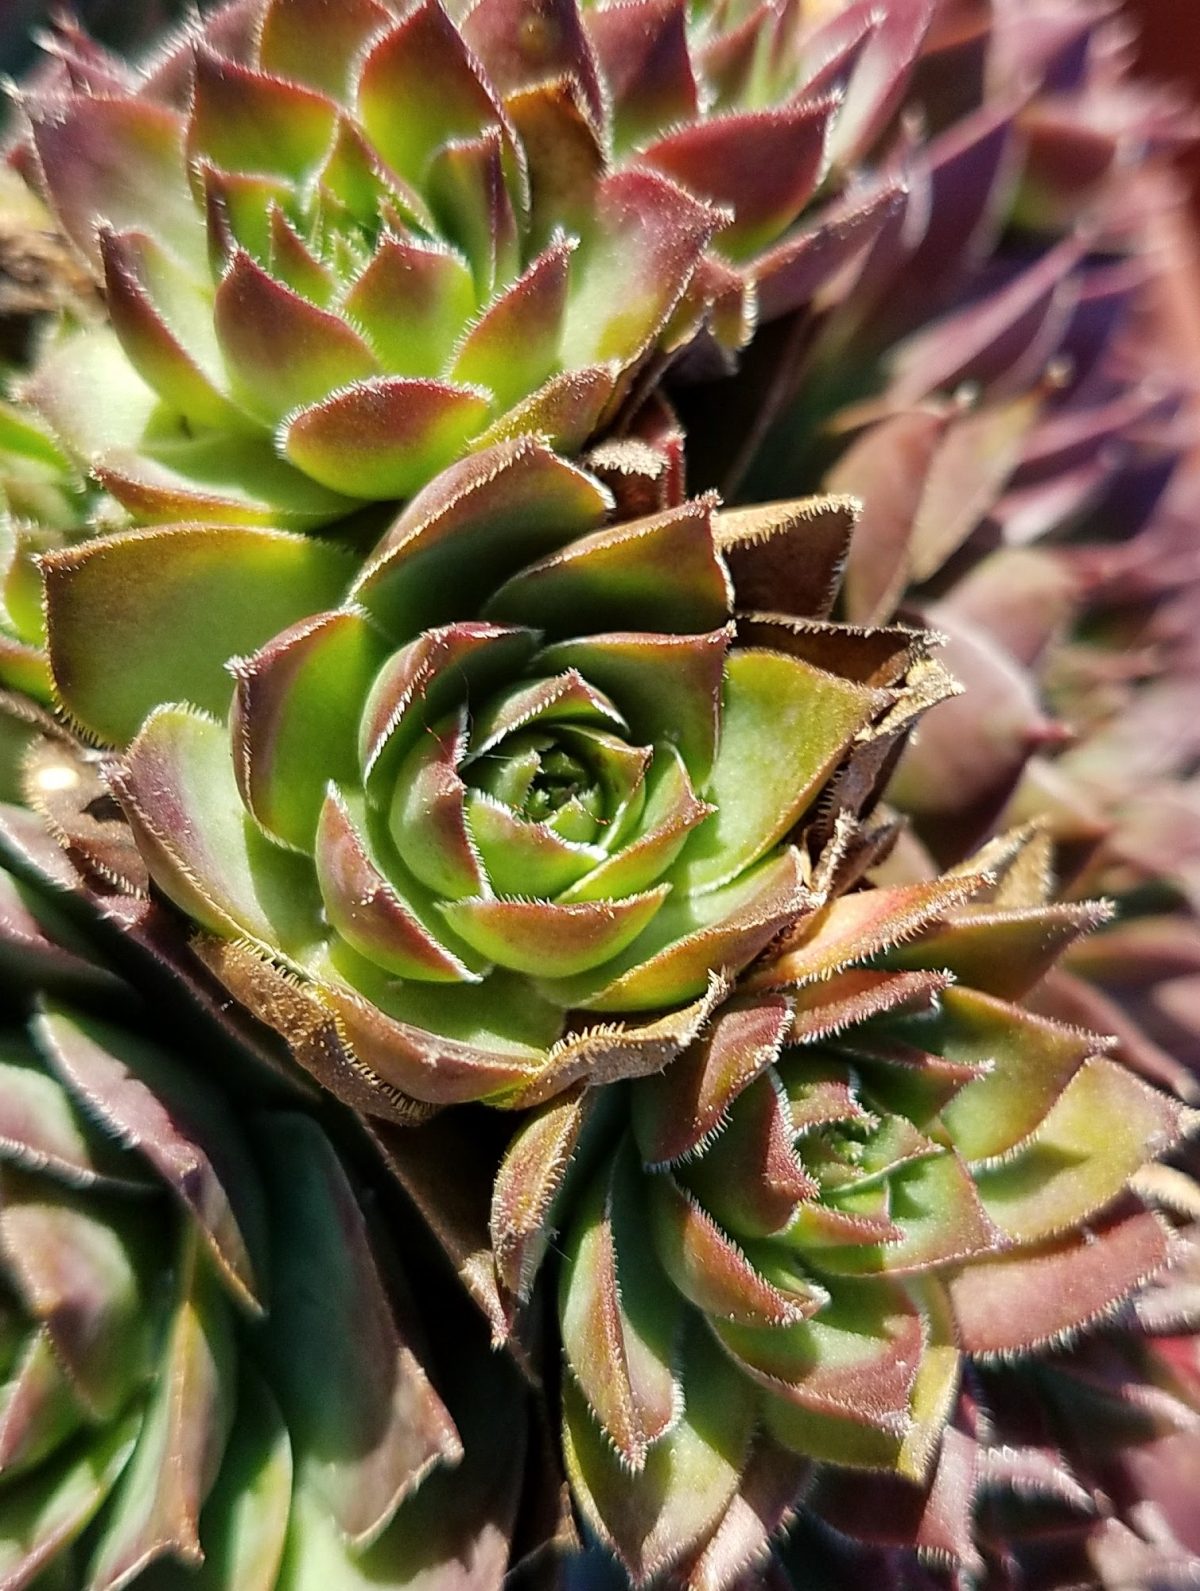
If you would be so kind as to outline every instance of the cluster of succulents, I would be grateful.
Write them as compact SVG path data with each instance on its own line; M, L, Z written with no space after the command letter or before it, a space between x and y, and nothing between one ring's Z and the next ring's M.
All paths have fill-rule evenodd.
M40 299L0 428L0 997L7 1033L0 1088L0 1587L41 1591L354 1591L366 1585L477 1591L592 1572L677 1590L1166 1587L1200 1571L1188 1486L1200 1472L1199 863L1195 368L1166 309L1168 158L1193 129L1186 109L1132 76L1124 22L1105 0L476 0L226 0L130 64L63 21L19 100L7 164L34 195L9 214L74 263Z

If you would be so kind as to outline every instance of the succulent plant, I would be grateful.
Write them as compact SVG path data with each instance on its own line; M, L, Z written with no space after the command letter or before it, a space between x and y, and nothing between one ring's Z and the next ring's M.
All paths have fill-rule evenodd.
M754 968L694 1045L663 1071L616 1090L577 1089L528 1116L503 1157L496 1179L490 1226L502 1292L524 1298L558 1228L566 1460L583 1514L641 1584L671 1569L691 1588L728 1584L761 1552L821 1461L810 1509L821 1515L821 1489L853 1499L847 1468L894 1476L876 1487L918 1495L960 1459L954 1416L963 1369L1034 1354L1103 1318L1182 1251L1183 1241L1158 1212L1145 1169L1198 1125L1190 1111L1104 1054L1109 1039L1029 1013L1020 1003L1068 943L1096 924L1099 907L1047 904L1035 860L1039 842L1018 836L934 884L850 890L796 925ZM942 1480L967 1523L953 1544L930 1532L911 1542L973 1560L969 1498ZM861 1533L887 1529L883 1504Z
M15 1085L26 1131L65 1122L90 1159L73 1181L18 1135L0 1154L0 1243L21 1351L51 1329L27 1244L10 1236L9 1180L112 1235L139 1199L162 1227L142 1261L121 1390L100 1413L69 1356L52 1361L107 1442L145 1416L122 1478L83 1512L51 1584L252 1584L230 1551L262 1547L255 1588L497 1585L511 1561L521 1463L499 1464L471 1421L536 1448L512 1355L562 1413L561 1452L578 1516L635 1580L704 1591L761 1586L1131 1587L1195 1567L1169 1467L1196 1457L1159 1441L1195 1416L1195 1018L1193 742L1178 732L1194 702L1191 373L1152 312L1152 223L1183 115L1128 77L1122 30L1090 0L812 4L419 0L234 0L190 21L136 68L61 23L11 156L104 290L108 320L50 328L0 438L10 509L0 674L28 812L5 817ZM505 1351L482 1356L477 1313L431 1356L447 1405L420 1367L383 1222L416 1208ZM242 1425L274 1407L297 1483L261 1521ZM188 1425L170 1400L184 1311L212 1337L209 1412ZM401 1352L405 1395L357 1467L324 1464ZM221 1228L169 1150L188 1131L233 1210ZM201 1072L196 1037L170 1025L195 1000L239 1061ZM0 1489L14 1510L68 1450L56 1441ZM350 1263L326 1224L331 1198L351 1234L352 1282L312 1288ZM528 1546L554 1537L552 1467ZM257 1289L262 1204L273 1291ZM39 1574L35 1533L13 1575Z
M0 1355L0 1583L101 1591L136 1583L268 1591L334 1585L445 1586L457 1560L475 1553L480 1585L500 1586L520 1487L523 1396L450 1300L438 1324L454 1417L430 1378L422 1328L381 1218L379 1171L347 1125L330 1116L242 1019L229 1016L150 902L112 909L26 810L0 812L4 851L19 872L0 871L0 1002L3 1012L0 1101ZM500 1470L471 1384L483 1370L512 1466ZM43 742L37 776L48 788L66 789L74 772L64 747ZM142 958L173 974L166 1003Z
M373 1110L386 1101L533 1103L587 1075L595 1081L660 1067L692 1038L732 979L813 902L807 860L789 838L840 766L864 803L918 711L949 687L919 631L848 631L823 621L854 516L842 500L791 503L747 516L721 515L709 499L610 525L611 497L598 480L531 439L500 444L451 468L412 501L358 574L334 544L256 527L167 527L89 540L43 560L56 697L78 727L120 750L107 773L159 886L214 937L209 956L245 999L274 987L308 1012L296 1037L299 1058ZM99 612L125 636L120 657L107 644ZM179 614L198 620L183 645Z
M683 2L586 9L491 0L456 18L435 0L404 9L386 0L236 0L189 24L141 69L132 69L65 24L54 42L59 64L24 96L29 137L17 160L105 289L111 325L68 336L42 363L26 392L136 522L194 518L304 528L339 519L361 502L407 498L461 454L528 431L575 452L689 344L730 352L748 339L759 298L773 315L785 311L877 217L878 199L796 233L796 223L833 168L841 171L876 139L929 16L928 0L910 0L782 30L770 55L758 49L761 19L719 6L690 18Z

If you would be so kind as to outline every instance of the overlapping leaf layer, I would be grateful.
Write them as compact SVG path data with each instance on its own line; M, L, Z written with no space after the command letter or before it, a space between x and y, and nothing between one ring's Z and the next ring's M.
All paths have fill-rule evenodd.
M1195 1124L1193 1114L1107 1056L1104 1037L1029 1013L1019 1002L1065 945L1095 924L1097 908L1046 904L1018 840L935 884L844 893L790 933L713 1019L702 1040L659 1075L632 1083L621 1095L582 1093L553 1102L521 1128L500 1166L491 1214L501 1284L515 1300L528 1294L552 1224L561 1228L560 1318L568 1373L563 1395L567 1460L583 1511L640 1582L674 1564L690 1586L726 1583L758 1549L798 1494L809 1462L888 1473L919 1496L957 1456L953 1417L963 1366L1036 1352L1106 1315L1168 1262L1178 1241L1160 1215L1131 1192L1145 1166L1178 1145ZM929 1535L915 1544L959 1551Z
M422 1367L373 1202L386 1164L552 1412L578 1517L635 1581L713 1591L764 1585L1031 1588L1159 1583L1197 1561L1175 1472L1195 1462L1195 937L1194 732L1193 375L1161 310L1154 240L1180 108L1130 79L1123 30L1092 0L779 3L235 0L194 21L137 70L60 24L13 155L103 289L108 320L55 326L0 431L5 520L0 708L29 812L4 819L20 877L1 896L13 1012L0 1123L0 1227L7 1367L0 1436L0 1584L86 1585L495 1587L510 1563L520 1463L496 1461L461 1411L523 1442L525 1397L447 1332L447 1410ZM234 1091L129 991L135 949L235 1031ZM118 978L63 923L50 881L124 942ZM304 1071L274 1058L265 1094L247 1080L277 1034ZM529 1545L553 1536L551 1464Z
M50 650L58 698L78 725L125 750L108 774L158 885L210 932L212 964L251 1004L295 1009L299 1059L369 1109L481 1099L512 1105L538 1102L586 1076L594 1083L657 1070L691 1040L741 970L813 905L810 860L794 840L837 769L848 814L866 802L916 714L950 687L921 631L850 631L823 620L854 516L845 501L800 502L749 515L721 515L707 499L611 526L611 497L599 481L530 439L497 446L449 470L410 504L357 575L328 543L250 527L177 527L93 540L45 561ZM215 616L188 644L174 637L181 608ZM102 638L118 628L126 643L118 656Z
M64 25L54 45L61 66L24 99L30 134L20 163L105 289L111 325L66 335L31 380L26 393L136 523L181 518L305 528L336 520L364 501L409 497L455 457L511 435L534 431L571 453L614 417L665 362L696 340L732 352L751 336L760 294L770 314L782 312L879 216L880 197L797 231L797 222L825 183L870 148L888 118L929 16L928 0L905 0L882 13L865 4L825 21L724 6L691 15L683 0L594 8L493 0L452 15L435 0L404 8L386 0L236 0L189 26L138 72Z
M506 1469L499 1474L474 1386L487 1352L468 1332L444 1358L454 1416L429 1377L423 1326L414 1316L390 1242L378 1234L378 1173L347 1131L222 1002L148 901L105 904L26 810L2 810L3 847L20 872L0 872L0 1237L2 1390L0 1394L0 1579L5 1586L111 1591L135 1583L272 1591L321 1586L444 1586L458 1559L475 1555L481 1585L500 1586L520 1487L524 1410L518 1382L492 1365L487 1392L504 1421ZM120 954L150 990L170 971L172 1003L148 1006L104 956L118 929ZM40 762L42 781L64 789L72 767L46 748Z

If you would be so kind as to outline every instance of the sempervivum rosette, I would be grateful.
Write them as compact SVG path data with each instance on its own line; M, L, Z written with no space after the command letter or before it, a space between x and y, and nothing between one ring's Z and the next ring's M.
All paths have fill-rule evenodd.
M503 1472L478 1422L472 1380L490 1357L474 1326L436 1291L451 1411L431 1381L426 1350L395 1256L377 1226L388 1186L368 1148L242 1022L236 1030L194 971L172 985L173 1003L146 1002L108 963L110 949L148 994L163 991L131 944L152 951L162 973L181 952L148 900L115 915L28 811L3 808L3 846L21 872L0 871L0 1366L0 1581L12 1591L29 1586L111 1591L141 1583L226 1591L313 1591L319 1587L436 1585L462 1556L474 1553L482 1586L500 1587L520 1483L520 1463ZM489 1390L504 1410L506 1458L524 1443L522 1396L499 1363L491 1364ZM76 777L73 755L44 742L35 781L61 798Z
M1103 907L1046 903L1037 844L1014 835L965 869L928 885L858 888L836 895L761 961L693 1047L660 1074L617 1090L568 1094L527 1118L501 1164L491 1211L500 1282L524 1296L558 1227L566 1455L578 1504L640 1584L673 1565L687 1586L729 1586L788 1516L818 1460L809 1507L847 1529L855 1484L881 1501L859 1534L904 1536L904 1519L888 1514L889 1498L933 1499L926 1532L910 1544L975 1563L955 1410L963 1364L1029 1357L1099 1321L1179 1252L1170 1224L1140 1196L1146 1164L1171 1151L1196 1124L1193 1114L1104 1054L1105 1038L1031 1014L1024 999L1065 946L1103 917ZM951 1541L940 1515L944 1510L962 1526ZM844 1471L874 1472L853 1484Z
M926 0L909 0L885 13L865 4L826 24L790 16L770 57L755 47L762 19L713 8L690 19L683 1L579 10L571 3L487 0L456 21L434 0L404 9L386 0L237 0L189 26L140 72L66 28L55 43L60 63L25 99L31 131L18 160L105 288L112 326L64 338L29 384L29 395L138 522L188 517L306 526L336 519L363 500L406 498L460 453L521 430L539 431L569 452L613 419L641 375L706 331L713 348L738 348L749 335L760 281L776 313L830 272L882 212L877 200L780 245L836 161L843 167L870 146L887 116L929 16Z
M341 551L319 540L248 528L174 527L95 540L45 560L50 642L58 698L79 726L125 751L108 773L158 885L214 937L207 952L238 991L287 1028L304 1062L374 1110L401 1095L436 1103L483 1098L513 1103L560 1090L576 1078L658 1068L690 1038L728 981L811 905L809 864L791 838L838 768L848 782L842 806L865 803L916 713L948 688L921 632L844 630L822 620L853 521L852 505L834 498L727 517L707 499L613 526L603 486L527 438L455 465L410 504L363 570L351 580ZM125 639L119 658L105 638L115 624Z

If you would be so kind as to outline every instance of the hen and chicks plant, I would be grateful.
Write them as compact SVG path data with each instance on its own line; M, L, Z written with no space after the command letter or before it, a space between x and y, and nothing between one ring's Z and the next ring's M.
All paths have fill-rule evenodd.
M498 1586L510 1563L572 1540L554 1500L560 1468L581 1530L613 1551L630 1578L704 1591L762 1584L1126 1585L1194 1562L1156 1441L1196 1420L1189 1033L1188 873L1163 837L1191 831L1187 756L1148 750L1154 789L1133 790L1114 704L1151 729L1187 714L1191 385L1152 311L1161 161L1187 132L1180 108L1129 77L1120 22L1088 0L685 5L232 0L132 67L62 21L46 68L22 94L12 157L103 296L48 319L0 422L5 538L0 660L10 784L28 806L8 819L14 1066L0 1241L14 1303L10 1406L33 1359L55 1396L0 1492L8 1585ZM125 1259L161 1314L96 1302L120 1380L101 1410L14 1222L26 1203L123 1254L122 1202L183 1155L201 1220ZM216 1135L272 1210L281 1304L249 1287L204 1132L227 1079L255 1111ZM457 1327L435 1392L391 1285L398 1234L419 1249L417 1314L440 1309L448 1256L494 1338L491 1360ZM29 991L78 946L81 921L117 951L118 1019ZM474 1420L526 1429L531 1483L488 1492ZM190 1028L217 1015L235 1034L217 1088ZM39 1484L74 1499L67 1526L26 1523ZM357 1299L326 1221L332 1198L351 1240ZM375 1425L394 1349L409 1389ZM266 1054L286 1108L245 1081ZM237 1458L243 1419L275 1468ZM170 1171L154 1219L179 1224Z

